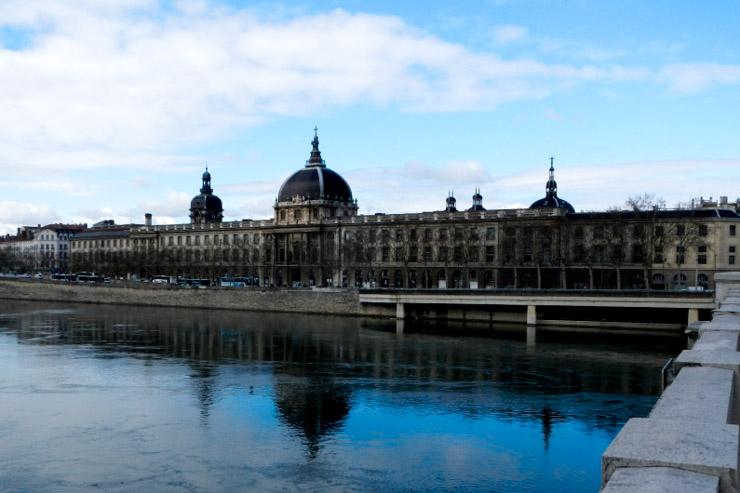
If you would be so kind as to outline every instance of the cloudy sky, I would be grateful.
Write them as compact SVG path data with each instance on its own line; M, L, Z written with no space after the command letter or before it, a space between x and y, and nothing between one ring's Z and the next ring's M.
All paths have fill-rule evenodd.
M349 181L363 213L433 210L442 208L451 189L465 207L478 186L488 208L525 206L543 195L550 155L555 157L560 194L580 210L597 210L622 203L629 196L648 192L664 197L669 205L698 196L740 195L740 9L736 2L556 0L279 2L142 0L3 0L0 4L0 233L12 232L18 225L54 222L142 221L144 212L152 212L157 223L186 222L190 198L198 192L203 167L208 164L227 219L270 217L280 183L307 160L314 125L318 125L323 158Z

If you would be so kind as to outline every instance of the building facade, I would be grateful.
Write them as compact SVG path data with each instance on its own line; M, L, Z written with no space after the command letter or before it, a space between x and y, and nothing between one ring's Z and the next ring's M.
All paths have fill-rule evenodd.
M222 276L248 277L263 286L295 286L453 288L683 289L698 286L712 289L714 273L736 269L737 232L740 218L732 208L576 213L572 205L558 196L552 160L544 197L525 209L485 210L481 193L476 189L471 206L458 211L456 199L450 195L441 211L401 214L358 215L358 204L348 183L322 160L317 134L307 163L282 184L275 201L273 218L264 220L222 221L221 200L213 195L208 171L204 172L201 194L193 199L189 224L129 226L118 231L119 237L77 235L72 243L73 267L109 274L135 273L142 276L165 275L216 279Z
M43 226L28 226L18 229L17 235L0 238L0 248L4 256L3 262L8 269L19 271L49 271L53 272L66 271L69 267L71 252L70 244L73 237L87 228L86 224L60 224L56 223Z

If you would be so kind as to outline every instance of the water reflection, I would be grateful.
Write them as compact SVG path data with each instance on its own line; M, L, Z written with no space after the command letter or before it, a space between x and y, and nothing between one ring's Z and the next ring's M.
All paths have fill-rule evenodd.
M109 306L50 306L30 303L0 304L0 334L12 334L21 345L52 350L49 357L81 359L84 371L86 358L117 365L112 385L132 379L130 361L145 364L149 378L166 378L149 398L173 407L178 398L178 365L186 366L187 386L196 405L200 431L187 430L205 440L228 441L237 426L252 427L250 433L286 432L284 438L263 437L264 442L249 442L255 450L268 450L293 466L277 475L299 475L302 481L344 477L341 489L374 489L379 476L389 489L449 489L451 484L474 490L492 484L518 491L545 489L585 491L598 486L598 448L605 446L629 416L647 413L660 386L658 370L667 355L675 351L672 341L645 350L644 343L604 340L528 343L522 330L495 337L471 337L409 332L397 337L394 322L348 318ZM297 458L291 458L297 443L311 469L308 479ZM0 381L0 392L28 382L13 382L12 376ZM427 477L421 471L437 466L440 470ZM272 478L271 489L282 489L280 479ZM493 458L507 467L479 463ZM55 353L54 349L75 348L75 353ZM571 468L571 479L560 477L563 469ZM395 462L411 464L399 472ZM341 454L351 455L352 461L342 463ZM217 466L211 465L207 474L216 474ZM278 423L269 424L271 411ZM175 413L181 418L188 406ZM329 473L327 461L335 466Z

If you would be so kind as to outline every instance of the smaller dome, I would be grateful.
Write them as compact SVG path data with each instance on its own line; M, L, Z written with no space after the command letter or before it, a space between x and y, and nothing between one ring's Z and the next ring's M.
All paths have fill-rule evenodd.
M546 208L554 208L565 209L569 213L575 213L573 206L568 202L555 196L547 196L543 198L536 201L530 205L529 209Z
M206 166L206 169L202 176L202 186L200 190L200 194L195 196L191 201L190 212L191 223L200 223L221 222L223 215L223 208L221 199L214 194L211 185L211 176Z
M553 165L554 158L551 156L550 161L549 177L546 186L546 194L544 198L538 200L531 204L530 209L545 208L551 208L564 209L569 213L575 213L573 206L568 202L557 197L557 183L554 177L554 163Z
M200 194L191 199L191 209L206 209L216 211L223 211L221 198L211 194Z

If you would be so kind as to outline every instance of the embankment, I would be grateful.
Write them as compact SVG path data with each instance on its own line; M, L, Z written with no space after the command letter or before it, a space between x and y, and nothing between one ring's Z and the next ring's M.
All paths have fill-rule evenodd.
M135 305L260 311L331 314L338 315L379 315L379 312L369 312L362 310L356 291L324 290L252 289L225 288L207 289L187 289L145 284L135 286L66 284L33 280L15 280L1 279L0 284L0 299Z

